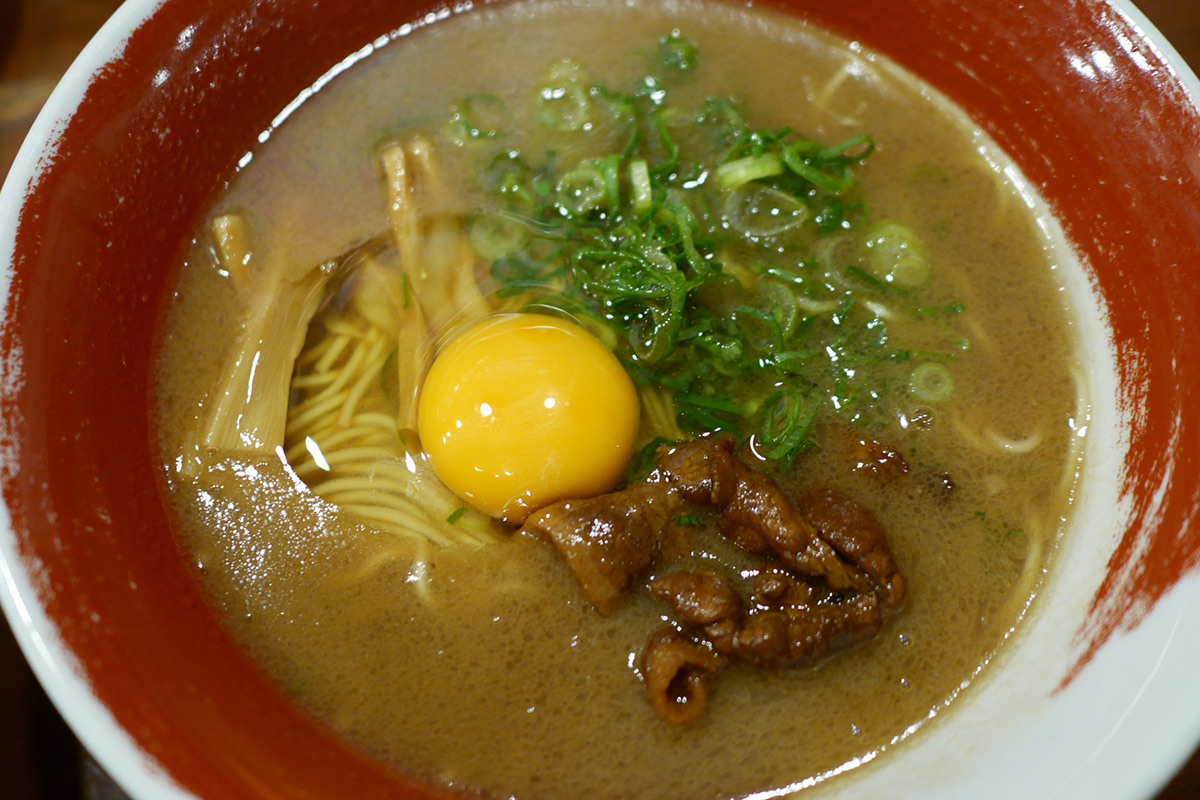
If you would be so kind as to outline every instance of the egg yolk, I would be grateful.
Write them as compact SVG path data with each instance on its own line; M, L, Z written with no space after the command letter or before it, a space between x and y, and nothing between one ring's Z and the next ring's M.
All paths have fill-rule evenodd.
M438 477L456 494L489 515L520 525L530 512L558 500L594 496L610 490L621 478L630 458L638 428L639 405L634 387L617 359L600 341L576 324L550 316L534 314L510 314L488 318L461 333L436 357L424 382L418 405L418 434Z

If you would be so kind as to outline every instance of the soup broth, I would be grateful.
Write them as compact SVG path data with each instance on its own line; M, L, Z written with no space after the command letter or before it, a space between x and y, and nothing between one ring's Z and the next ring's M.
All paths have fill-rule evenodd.
M182 541L231 630L284 691L364 752L435 783L503 798L717 798L812 786L893 749L947 707L987 666L1027 610L1066 518L1079 463L1081 386L1074 363L1071 326L1055 274L1057 255L1015 174L994 146L936 93L885 60L795 19L714 3L612 4L552 1L488 6L411 33L362 59L292 111L248 157L186 254L162 343L158 401L166 496L177 513ZM668 91L679 107L699 107L707 97L732 97L757 128L792 128L829 145L869 132L876 149L857 171L870 218L902 220L922 241L932 277L913 292L881 289L875 313L907 353L925 353L883 374L890 387L854 414L823 407L793 465L775 473L788 494L813 485L834 486L875 512L908 581L908 599L874 640L807 670L763 670L733 663L714 679L705 715L685 728L664 725L639 688L638 659L651 631L671 614L645 592L631 592L612 614L601 614L586 600L570 570L547 543L478 519L459 540L404 534L395 514L374 516L308 489L321 467L292 415L285 447L206 447L197 441L245 324L238 309L245 295L210 243L212 222L235 211L245 222L250 249L284 263L316 266L378 239L392 221L378 166L381 145L408 131L424 131L438 149L446 190L426 213L467 221L486 203L468 145L456 147L447 121L460 98L497 97L517 120L537 118L536 89L548 66L569 58L604 86L637 86L664 35L676 31L695 45L696 65ZM308 378L333 347L317 328L335 328L324 291L292 388L293 407L309 395ZM746 557L707 526L698 526L680 563L741 565ZM897 384L920 360L949 365L954 393L930 401ZM861 438L885 443L908 467L899 479L854 454ZM400 412L377 377L359 393L388 427ZM554 148L553 136L535 126L511 134L523 153ZM383 343L373 350L385 385L405 352ZM734 249L728 261L749 260L761 251ZM452 498L437 522L462 514Z

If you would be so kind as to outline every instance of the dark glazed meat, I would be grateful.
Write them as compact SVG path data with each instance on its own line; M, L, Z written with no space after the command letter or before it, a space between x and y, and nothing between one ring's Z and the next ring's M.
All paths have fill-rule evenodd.
M567 562L589 600L604 614L613 610L626 590L666 551L662 541L681 512L698 509L713 512L718 532L759 561L761 567L741 576L742 591L733 578L710 569L681 570L659 576L650 583L650 594L670 605L684 630L659 631L651 640L644 653L642 675L651 702L665 720L674 725L688 724L701 712L708 696L704 676L722 667L729 658L768 668L794 668L813 664L874 637L882 627L885 612L900 605L907 589L878 519L869 510L833 489L813 489L794 503L772 479L734 457L732 436L715 436L679 444L659 453L657 466L644 481L623 490L589 499L556 503L533 515L521 530L551 541Z
M738 462L736 467L737 485L735 497L722 511L718 521L718 529L730 540L752 553L770 552L791 570L805 576L822 578L830 588L836 591L865 591L871 588L869 580L852 565L841 560L829 543L823 540L795 506L768 476L750 469Z
M664 483L675 489L687 501L697 506L723 508L735 499L737 492L737 483L740 477L737 472L738 463L732 455L734 440L726 435L700 439L675 446L662 453L655 469L647 479L648 483Z
M805 492L800 498L798 504L804 517L815 526L822 539L827 542L843 557L865 572L882 592L885 604L892 608L902 601L906 591L906 584L893 557L882 526L871 511L831 488L821 488Z
M645 651L642 662L642 675L652 704L661 717L671 725L682 726L694 721L703 711L707 702L708 691L705 676L723 667L725 659L670 628L657 632L651 639Z
M753 593L766 607L748 609L728 581L709 571L680 571L655 580L651 585L651 594L670 604L681 621L698 628L717 653L765 667L804 667L874 637L883 625L883 612L879 598L873 593L864 593L840 602L817 603L810 588L780 573L771 573L766 581L755 580Z
M654 563L659 551L659 534L666 526L680 503L664 486L641 484L629 489L592 498L562 502L546 507L529 518L522 529L552 542L567 562L589 601L601 612L611 612L636 575Z
M771 553L788 567L802 575L821 578L834 590L865 590L871 588L868 579L854 567L840 560L831 545L821 539L788 498L769 477L748 467L733 456L733 439L727 435L696 440L676 446L662 456L658 466L647 481L674 487L684 499L697 506L719 509L718 526L722 534L746 551L755 554Z
M657 579L649 586L652 595L671 604L682 621L693 626L705 626L726 620L740 618L743 610L742 600L734 588L723 578L715 573L705 570L679 571Z

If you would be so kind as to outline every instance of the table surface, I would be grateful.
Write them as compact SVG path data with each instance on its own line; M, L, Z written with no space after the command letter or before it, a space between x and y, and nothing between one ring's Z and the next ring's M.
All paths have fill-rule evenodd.
M7 627L0 625L0 717L6 729L0 740L0 772L9 800L42 800L86 797L93 800L120 796L79 747L38 686L21 657ZM0 175L5 174L26 131L57 80L93 33L120 3L115 0L0 0ZM1196 71L1200 73L1200 0L1134 0ZM1194 800L1200 797L1200 753L1199 749L1155 800Z

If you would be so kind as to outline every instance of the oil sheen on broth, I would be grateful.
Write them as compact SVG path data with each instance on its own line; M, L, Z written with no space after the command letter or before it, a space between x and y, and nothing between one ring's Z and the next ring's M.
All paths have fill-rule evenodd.
M1065 519L1079 463L1075 421L1081 399L1069 322L1054 275L1054 252L990 143L932 92L877 57L795 20L705 3L622 6L554 1L483 8L414 33L364 59L295 110L240 172L216 205L184 262L162 345L159 391L160 434L167 489L184 541L227 624L284 691L362 749L399 769L454 787L515 798L714 798L817 785L845 763L886 753L948 705L982 671L1027 608ZM376 519L343 511L303 489L273 451L196 445L239 328L239 286L214 258L207 231L212 220L235 210L245 217L251 249L285 263L316 266L376 237L391 224L377 166L380 144L397 131L442 131L447 107L463 96L496 95L525 119L546 66L570 58L605 86L629 87L641 77L661 35L677 29L697 46L698 67L670 91L682 106L710 96L735 98L757 128L791 127L820 142L835 143L867 131L877 148L858 173L871 216L904 220L922 239L933 275L918 299L922 308L961 306L907 346L919 351L968 340L953 356L954 396L933 405L896 390L868 431L903 454L913 469L902 481L883 480L849 462L845 423L821 416L784 489L820 484L838 487L877 514L910 585L907 601L875 640L808 671L762 671L735 664L720 673L704 716L689 727L671 728L658 718L638 686L636 656L668 610L642 593L632 593L614 615L600 615L584 598L569 569L545 542L482 529L475 541L444 546L394 534ZM470 175L451 147L443 156L446 215L472 211ZM730 548L701 533L695 561ZM288 442L289 453L310 462L302 443ZM903 322L892 322L892 337L905 337ZM916 305L898 294L894 307Z

